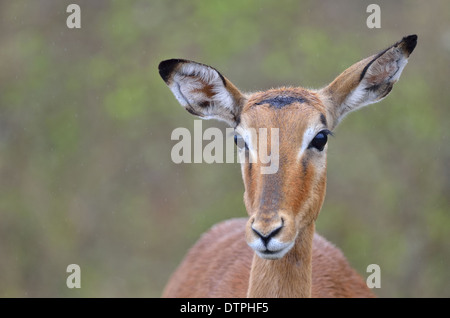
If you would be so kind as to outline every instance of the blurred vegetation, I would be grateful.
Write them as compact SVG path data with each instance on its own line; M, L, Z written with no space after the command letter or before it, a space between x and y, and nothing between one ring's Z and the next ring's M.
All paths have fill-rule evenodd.
M374 263L381 266L381 288L374 291L381 297L450 297L450 243L448 236L450 225L450 92L448 85L450 58L450 1L376 1L381 7L381 29L368 29L366 25L368 1L157 1L27 1L0 1L0 232L0 297L159 297L166 282L188 249L211 225L227 218L245 216L246 212L242 201L243 187L238 164L173 164L170 158L171 132L177 127L185 127L192 131L194 118L182 109L158 75L157 66L161 60L174 57L187 58L214 66L244 91L260 90L283 85L324 86L351 64L392 44L405 35L418 33L418 45L399 82L386 100L349 116L338 129L329 147L327 196L317 226L318 231L342 249L354 267L364 276L367 265ZM82 289L71 290L66 287L66 266L73 263L81 265ZM74 2L81 6L81 30L66 28L67 5ZM225 127L222 123L204 122L203 127Z

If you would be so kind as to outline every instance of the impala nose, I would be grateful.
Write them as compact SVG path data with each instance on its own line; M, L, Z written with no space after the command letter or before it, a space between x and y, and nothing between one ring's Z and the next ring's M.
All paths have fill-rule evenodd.
M261 230L258 229L255 224L252 224L251 227L253 231L261 240L266 248L267 248L268 245L271 239L279 233L283 226L283 221L281 218L281 224L265 233Z
M258 215L249 219L249 225L246 231L246 237L247 243L256 253L260 258L273 260L282 258L292 247L295 241L295 236L292 236L293 231L289 227L290 225L289 220L286 220L278 214L266 215Z

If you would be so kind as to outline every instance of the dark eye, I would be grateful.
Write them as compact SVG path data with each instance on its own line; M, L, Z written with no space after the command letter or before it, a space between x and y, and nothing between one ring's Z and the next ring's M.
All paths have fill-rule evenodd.
M328 135L330 134L330 131L326 130L323 130L318 133L310 143L308 147L308 149L311 148L315 148L320 151L322 151L324 148L326 144L328 139Z
M234 141L236 145L239 149L241 149L245 148L247 150L249 149L246 143L241 135L237 134L235 134L234 137Z

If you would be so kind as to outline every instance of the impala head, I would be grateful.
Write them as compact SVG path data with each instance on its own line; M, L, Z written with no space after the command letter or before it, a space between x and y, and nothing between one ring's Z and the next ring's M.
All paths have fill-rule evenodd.
M204 119L215 119L224 121L234 128L241 153L254 160L247 160L241 164L245 188L244 201L249 217L246 232L246 241L261 258L276 259L283 257L294 245L298 234L307 226L316 220L324 199L326 186L326 154L328 137L345 115L352 111L381 100L391 91L394 83L398 80L410 54L416 46L417 36L410 35L378 54L367 58L353 65L336 78L331 84L320 90L310 90L299 87L280 88L248 94L241 93L231 82L212 67L187 60L175 59L163 61L159 66L160 74L182 106L191 113ZM278 170L274 173L261 173L264 166L258 158L257 148L261 141L266 142L269 149L276 149L279 165ZM260 128L266 128L267 134L262 134ZM275 132L278 138L272 138Z

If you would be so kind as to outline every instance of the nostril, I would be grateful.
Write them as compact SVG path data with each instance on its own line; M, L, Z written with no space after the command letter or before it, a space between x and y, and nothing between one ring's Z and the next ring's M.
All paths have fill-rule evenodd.
M253 224L252 227L251 227L254 233L258 235L258 236L264 240L266 237L266 236L261 233L256 229L253 227Z
M253 231L263 242L266 247L272 237L276 236L281 230L283 226L284 223L282 221L282 224L277 228L273 230L267 234L263 234L259 231L253 227L253 223L251 227Z
M278 234L280 231L282 227L281 225L280 227L279 227L271 232L270 234L269 232L269 237L272 237Z

